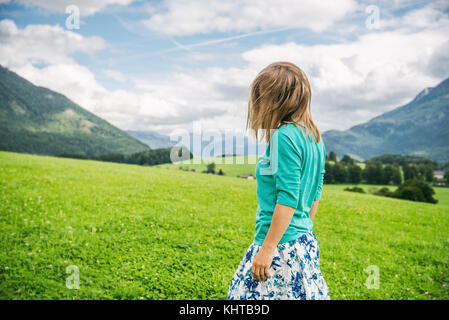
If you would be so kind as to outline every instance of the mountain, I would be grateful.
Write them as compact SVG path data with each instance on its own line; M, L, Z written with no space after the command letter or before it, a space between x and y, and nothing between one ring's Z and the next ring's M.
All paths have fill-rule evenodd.
M248 138L243 132L237 131L232 131L228 136L224 133L218 134L218 136L213 138L208 135L207 132L203 132L199 138L201 141L198 148L194 143L194 137L193 133L189 133L188 149L196 156L213 157L220 156L224 154L231 155L253 155L263 153L266 148L266 143L257 143L251 139ZM131 135L150 146L152 148L166 148L174 146L180 138L172 142L169 136L160 134L152 131L126 131Z
M175 143L170 141L170 137L165 135L160 134L156 132L150 131L136 131L130 130L126 132L147 145L152 149L165 148L171 147L176 144Z
M327 152L336 151L338 158L346 154L361 160L388 153L419 156L427 157L441 163L449 162L449 78L433 88L426 88L407 104L376 117L365 123L353 127L345 131L331 130L322 133Z
M148 146L104 120L82 108L64 96L46 88L36 86L0 65L0 150L5 150L18 152L57 155L67 154L96 155L115 153L129 154L142 151L149 150Z

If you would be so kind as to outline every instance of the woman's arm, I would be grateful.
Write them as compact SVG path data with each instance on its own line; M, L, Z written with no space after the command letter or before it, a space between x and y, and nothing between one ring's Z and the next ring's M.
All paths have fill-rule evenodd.
M269 269L273 260L274 250L278 244L289 225L293 216L295 209L291 207L284 205L278 203L275 208L271 224L263 244L260 250L255 257L253 262L252 271L253 277L260 281L265 281L269 276Z
M317 208L318 208L319 200L314 200L312 206L311 210L309 212L309 216L312 221L313 221L316 214Z
M269 275L269 269L272 263L275 248L278 244L288 227L292 219L295 209L297 208L300 197L301 166L302 164L302 149L286 131L278 129L273 135L270 141L270 159L272 171L267 174L272 174L276 190L276 202L271 223L263 244L260 250L254 259L252 269L253 277L264 282Z

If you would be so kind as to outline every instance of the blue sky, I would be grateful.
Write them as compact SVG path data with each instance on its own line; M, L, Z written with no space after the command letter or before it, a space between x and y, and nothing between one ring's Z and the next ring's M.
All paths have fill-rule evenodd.
M200 121L204 128L243 130L246 114L248 90L251 81L263 67L274 61L288 60L303 68L311 81L313 93L312 108L313 118L321 130L346 129L409 101L425 87L434 86L449 76L448 51L449 18L447 1L357 1L353 0L305 1L284 0L274 1L199 0L145 1L120 0L80 1L0 0L0 63L36 84L62 93L82 106L125 130L139 130L169 133L178 128L191 129L193 121ZM79 29L67 29L67 5L76 5L81 14Z

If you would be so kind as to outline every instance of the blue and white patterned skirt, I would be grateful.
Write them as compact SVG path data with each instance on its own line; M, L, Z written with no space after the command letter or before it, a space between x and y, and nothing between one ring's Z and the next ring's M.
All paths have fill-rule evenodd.
M269 270L270 276L267 280L262 282L253 278L251 270L254 258L259 251L261 246L252 243L241 261L239 266L231 281L227 298L229 300L287 300L291 299L306 300L329 300L330 298L327 285L320 270L319 261L319 251L317 239L312 230L298 238L289 242L278 244L274 252L273 261Z

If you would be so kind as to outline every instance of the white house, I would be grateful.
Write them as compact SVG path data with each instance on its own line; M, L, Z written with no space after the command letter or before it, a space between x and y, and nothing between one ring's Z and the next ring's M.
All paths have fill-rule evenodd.
M441 170L434 170L434 178L439 179L443 179L444 177L445 171Z

